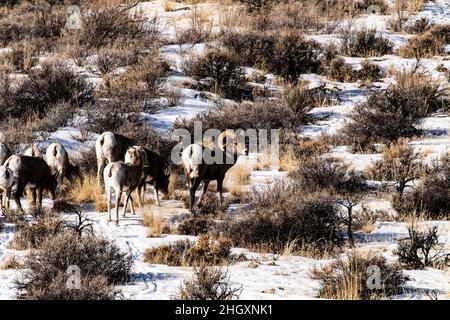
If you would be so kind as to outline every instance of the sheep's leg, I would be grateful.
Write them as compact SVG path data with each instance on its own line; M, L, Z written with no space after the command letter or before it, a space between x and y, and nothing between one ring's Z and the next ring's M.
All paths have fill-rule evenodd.
M194 180L190 189L190 211L193 212L193 209L195 201L195 193L201 182L199 178L194 178Z
M42 188L38 188L34 191L36 192L37 191L38 202L39 204L39 208L42 208L42 202L43 194L43 190Z
M36 188L32 188L34 189L31 189L32 197L32 206L35 207L36 207Z
M134 216L136 213L134 207L133 200L131 194L131 192L129 196L130 201L131 211Z
M24 188L19 184L17 184L17 188L15 193L14 194L14 200L18 209L22 212L23 212L23 209L20 200L21 195L23 194Z
M204 182L203 180L202 190L199 198L197 202L197 205L200 205L202 201L204 196L207 191L208 186L210 181L209 180L205 180Z
M107 203L109 219L108 221L110 222L112 221L111 216L111 189L110 187L106 187Z
M116 203L116 225L120 224L119 223L119 207L122 196L122 190L118 190L117 192L116 190L116 198L117 196Z
M219 178L217 181L217 191L219 194L219 200L222 205L223 201L223 178Z
M102 184L101 180L102 175L103 177L103 171L106 165L106 160L102 159L97 159L98 170L97 173L97 179L98 185L100 188Z
M141 190L142 192L142 187L140 186L139 185L136 189L137 196L138 202L138 206L142 208L143 206L142 195Z
M128 190L125 194L125 199L123 211L123 215L121 216L126 217L126 211L128 204L131 192L129 191Z
M9 190L6 190L5 195L5 208L8 209L10 208L10 204L9 204L11 196L11 189L7 189Z
M156 201L157 206L160 206L160 202L159 195L157 187L157 183L156 178L153 183L153 185Z

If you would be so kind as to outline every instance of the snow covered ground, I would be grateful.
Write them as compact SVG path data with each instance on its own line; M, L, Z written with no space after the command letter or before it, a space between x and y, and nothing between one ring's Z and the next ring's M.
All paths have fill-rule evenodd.
M153 265L143 262L143 253L148 248L172 242L187 237L175 235L164 235L160 238L147 238L147 231L143 223L143 212L138 207L136 216L131 215L121 220L119 226L107 222L107 214L87 210L87 214L94 222L95 233L112 239L124 250L137 257L133 269L133 283L121 287L125 299L170 299L176 292L183 280L193 275L193 268L171 267L164 265ZM318 282L310 278L311 269L331 261L288 255L261 254L234 247L234 251L244 253L249 260L231 265L228 269L231 281L243 288L240 299L313 299L317 294ZM331 88L336 87L340 90L340 104L312 109L311 113L326 118L312 125L306 125L301 129L304 137L317 138L322 134L331 134L342 128L355 105L365 100L369 91L359 87L358 83L338 83L313 74L301 76L313 85L324 83ZM356 234L358 250L382 254L391 261L395 260L394 251L397 239L407 236L407 224L403 222L379 222L375 223L372 232ZM407 284L407 290L395 299L429 299L427 293L436 292L438 299L450 299L450 270L427 269L420 271L405 271L412 278ZM177 117L190 118L214 105L212 100L201 97L197 91L190 89L182 89L182 103L172 108L167 108L148 116L148 123L162 133L167 133ZM450 116L442 114L437 114L424 120L421 126L429 132L424 138L411 143L416 149L429 152L429 158L449 153L450 147ZM62 143L70 153L75 153L92 144L96 137L92 135L90 143L82 143L73 138L79 131L74 127L65 127L53 133L43 146L55 141ZM330 150L330 155L341 158L352 165L355 170L364 170L371 162L381 158L381 154L351 154L345 146ZM437 23L450 23L450 2L443 0L426 3L421 13L411 19L424 16ZM387 16L364 15L355 22L360 26L372 26L384 33L399 47L409 38L402 34L394 34L386 29ZM180 64L183 56L175 44L161 48L162 54L172 66L173 71L167 82L174 83L192 80L181 73ZM164 12L161 0L140 3L140 8L150 17L155 13L167 21L166 36L173 36L174 28L170 21L176 16L186 14L182 11ZM0 299L15 299L16 291L13 284L15 278L20 275L21 270L0 270ZM271 168L265 171L251 171L249 189L256 186L267 185L285 177L287 173ZM392 68L399 70L412 68L415 61L392 55L370 59L385 70ZM23 256L27 253L13 250L7 246L14 234L14 226L7 225L0 232L0 264L9 256L16 255ZM443 81L444 75L435 69L440 63L450 70L450 61L447 56L433 59L423 59L422 68L427 71L437 80ZM162 205L168 211L156 210L166 219L168 214L175 221L177 216L185 215L187 210L174 200L163 200ZM427 226L435 225L439 227L440 240L450 251L450 221L420 222ZM392 210L386 199L372 199L366 203L372 209ZM316 35L310 37L322 43L338 41L336 35ZM394 80L387 77L383 82L377 83L377 90L384 89ZM347 62L358 68L363 58L346 58ZM254 163L255 155L250 155L247 163L251 169ZM190 50L204 50L204 44L198 44ZM98 77L91 75L92 82L99 81ZM44 205L52 206L47 199Z

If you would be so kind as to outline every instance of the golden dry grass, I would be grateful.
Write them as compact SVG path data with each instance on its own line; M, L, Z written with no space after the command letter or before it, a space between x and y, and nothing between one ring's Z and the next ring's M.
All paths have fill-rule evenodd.
M237 164L232 167L227 173L225 177L223 185L225 190L229 191L233 196L240 197L242 194L242 186L250 183L250 173L248 167L244 165Z
M68 199L76 204L80 205L86 203L92 203L95 205L95 209L100 212L104 212L107 211L107 204L104 195L104 193L98 185L96 176L89 175L84 177L83 181L75 183L72 187L68 192Z
M161 217L148 208L144 209L143 219L143 223L147 228L147 237L161 237L161 236L163 232L163 223Z
M10 255L12 256L7 256L0 265L0 270L17 269L21 269L23 266L23 261L15 255Z

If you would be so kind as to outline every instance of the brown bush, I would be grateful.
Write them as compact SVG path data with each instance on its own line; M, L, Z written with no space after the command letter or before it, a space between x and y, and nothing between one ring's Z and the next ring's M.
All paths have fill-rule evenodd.
M393 45L391 41L381 35L379 35L375 29L364 29L360 30L351 30L344 32L342 41L341 50L342 54L354 57L365 57L382 56L387 54L392 53Z
M391 181L395 182L394 186L399 196L403 195L405 189L410 186L410 182L420 178L426 172L426 168L422 163L421 155L413 149L413 147L408 144L406 139L401 139L396 143L391 145L384 150L382 160L375 161L366 171L369 178L374 180L386 182Z
M116 69L120 67L124 67L138 63L138 58L135 53L128 49L124 48L116 48L113 47L109 48L101 48L98 53L97 63L99 71L104 74L111 72Z
M37 218L35 222L27 223L29 222L20 222L17 226L18 230L10 244L10 248L17 250L27 250L33 248L37 248L48 238L62 232L64 225L63 220L50 211L44 210Z
M214 216L210 216L200 215L200 216L189 218L181 222L177 226L177 233L183 235L192 235L197 236L201 234L207 234L210 230L214 223Z
M415 227L409 227L408 229L409 237L399 240L397 248L394 253L399 257L399 262L404 268L411 269L423 269L427 267L440 267L444 268L450 266L450 253L445 252L444 245L439 242L438 235L438 230L436 226L428 230L420 232Z
M237 212L238 216L218 225L217 229L232 241L234 245L253 249L257 248L274 252L283 252L287 244L291 244L294 250L304 245L310 245L323 251L340 242L340 237L338 233L338 223L337 208L332 200L324 195L305 193L299 186L285 183L278 183L264 191L255 192L251 200L251 208Z
M319 298L332 299L340 299L345 300L349 299L366 300L377 300L402 293L406 282L409 278L403 274L399 266L395 265L388 265L385 258L381 256L364 257L355 252L347 254L346 258L338 258L328 266L325 266L322 270L318 269L314 270L312 275L314 279L320 280L321 284L318 294ZM380 288L370 289L367 284L369 277L373 272L369 272L371 266L376 266L380 268L381 274L381 279Z
M397 53L402 57L407 58L430 58L437 55L445 55L445 45L450 43L450 27L447 25L435 25L427 31L412 38L403 47L399 48Z
M369 149L374 143L381 142L392 142L401 137L412 137L420 134L421 130L417 127L421 119L440 109L448 110L449 106L449 101L447 93L439 89L439 85L425 75L410 73L401 73L397 75L397 84L388 88L386 92L375 93L369 96L366 102L357 105L354 112L350 117L351 121L346 125L342 131L344 137L354 150L364 150Z
M228 239L221 237L214 239L207 235L204 234L199 236L199 240L195 243L188 240L180 240L172 244L164 245L158 247L147 249L144 254L144 261L148 263L159 264L166 264L170 266L199 266L203 264L210 265L218 265L230 263L236 258L231 253L231 243Z
M80 237L74 233L66 232L44 240L38 251L32 252L25 263L26 271L21 278L16 281L16 286L21 293L19 298L32 299L111 299L115 297L118 292L109 285L126 283L129 279L133 260L131 256L123 252L112 242L92 236L86 236ZM70 275L67 271L69 266L76 266L80 268L82 290L75 293L68 289L66 284Z
M188 75L199 81L200 87L227 98L234 98L239 99L241 96L240 90L244 82L244 77L242 69L239 65L237 57L226 50L222 49L212 49L200 56L191 56L183 65L183 71Z
M220 268L211 267L209 268L205 265L201 265L199 268L195 269L195 276L193 279L184 281L177 294L174 298L181 300L229 300L238 299L242 290L242 287L231 287L227 273Z

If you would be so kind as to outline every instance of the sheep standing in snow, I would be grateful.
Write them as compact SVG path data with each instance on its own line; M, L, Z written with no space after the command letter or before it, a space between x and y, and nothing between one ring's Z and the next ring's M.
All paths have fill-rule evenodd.
M4 143L0 142L0 165L1 165L12 155L10 149Z
M115 162L123 160L126 152L128 148L134 145L134 142L130 139L124 136L110 132L105 132L97 138L95 146L97 160L97 164L98 168L97 175L98 185L101 186L101 177L104 170L105 166L109 163Z
M182 164L189 183L190 193L190 210L193 211L195 199L195 193L201 182L203 182L202 191L197 203L200 204L211 180L217 180L217 190L221 202L223 201L222 188L224 179L227 172L236 162L239 156L243 154L247 154L247 150L244 143L241 143L235 133L230 131L223 131L218 138L218 145L213 147L215 148L219 147L223 154L223 157L219 163L208 164L203 161L204 147L198 144L191 144L182 152ZM231 157L232 161L228 161Z
M25 153L24 151L23 155L31 157L35 157L43 159L43 155L42 154L36 145L33 144L32 146L25 150Z
M123 192L125 192L126 196L123 212L123 217L125 217L128 203L130 200L131 210L134 215L135 213L133 202L131 194L138 186L142 178L142 172L143 162L141 150L135 147L132 147L127 150L125 157L125 163L119 162L113 162L108 164L105 168L103 174L108 207L109 221L111 221L111 197L113 190L116 197L116 224L119 224L119 207Z
M8 209L9 207L9 199L11 194L11 190L14 182L14 176L12 170L7 167L3 166L0 166L0 207L3 211L3 209Z
M78 167L73 165L70 163L68 153L62 145L58 143L53 143L48 146L46 153L46 161L50 169L53 176L55 176L59 186L61 186L63 182L64 177L70 180L76 176L81 177Z
M32 202L33 206L36 206L36 196L38 197L40 209L42 206L42 201L43 191L47 190L50 194L52 200L55 200L56 181L51 174L50 169L47 164L43 159L36 157L13 155L5 161L4 166L9 168L13 172L15 184L16 184L17 188L14 194L14 199L18 208L22 210L20 199L23 195L23 191L27 188L31 189L32 193Z

